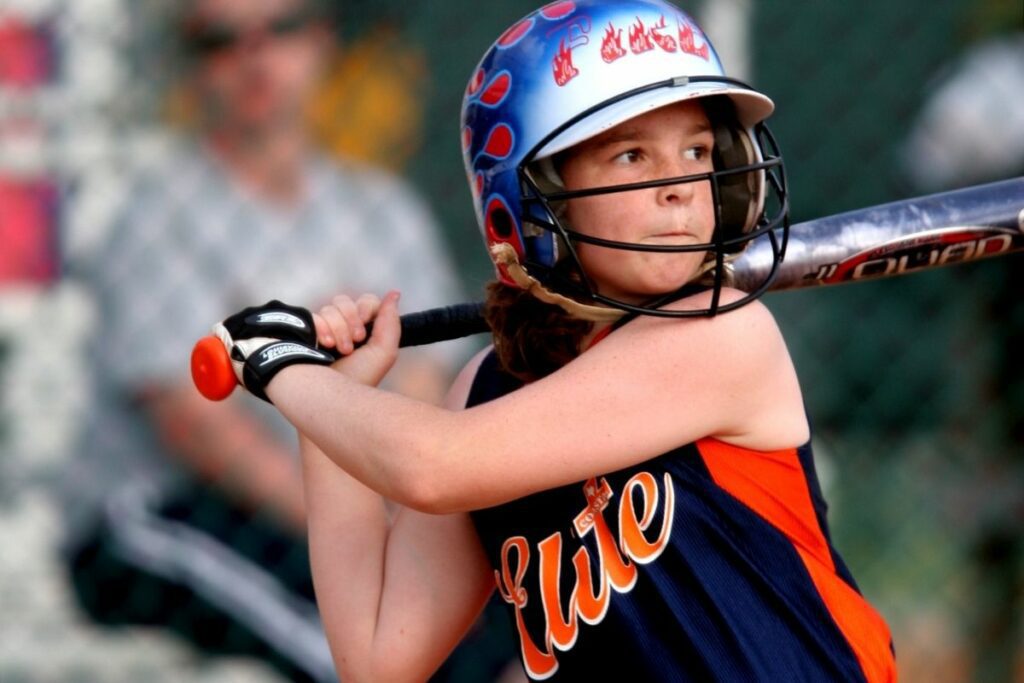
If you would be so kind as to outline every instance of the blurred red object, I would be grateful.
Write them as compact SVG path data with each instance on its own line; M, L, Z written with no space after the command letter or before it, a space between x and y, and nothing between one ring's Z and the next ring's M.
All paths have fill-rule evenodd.
M9 180L0 178L0 285L19 283L48 284L56 279L59 271L58 240L58 192L54 182L47 180Z
M51 80L54 74L55 58L52 36L46 25L35 25L24 22L12 17L0 18L0 86L28 88L39 85Z

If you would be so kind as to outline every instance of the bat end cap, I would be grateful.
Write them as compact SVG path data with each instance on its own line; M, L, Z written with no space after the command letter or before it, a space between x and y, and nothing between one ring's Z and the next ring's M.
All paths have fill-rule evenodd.
M214 336L207 336L197 342L193 349L191 356L191 371L193 382L202 396L213 401L219 401L227 398L233 391L237 383L229 355L222 342Z

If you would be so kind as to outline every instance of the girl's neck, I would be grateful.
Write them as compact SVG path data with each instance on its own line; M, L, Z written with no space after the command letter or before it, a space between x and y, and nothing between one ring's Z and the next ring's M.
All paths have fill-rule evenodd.
M615 328L614 323L594 323L593 328L582 338L580 346L581 352L584 352L598 343L610 334Z

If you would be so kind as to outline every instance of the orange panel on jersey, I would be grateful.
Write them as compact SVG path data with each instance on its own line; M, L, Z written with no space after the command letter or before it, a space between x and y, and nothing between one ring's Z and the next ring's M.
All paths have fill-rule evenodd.
M841 578L805 553L798 547L798 551L829 611L854 652L868 681L872 683L895 682L898 678L893 654L890 646L891 636L887 625L879 614L866 602L864 598Z
M697 447L715 483L743 503L784 534L794 545L824 603L855 654L868 681L896 681L895 663L890 646L891 637L886 623L860 594L837 575L829 546L817 518L805 474L796 449L773 451L755 451L731 445L712 439L705 439L697 442Z
M784 533L792 542L819 560L834 571L830 550L819 526L803 469L795 449L768 452L748 450L711 439L698 441L697 446L715 482Z

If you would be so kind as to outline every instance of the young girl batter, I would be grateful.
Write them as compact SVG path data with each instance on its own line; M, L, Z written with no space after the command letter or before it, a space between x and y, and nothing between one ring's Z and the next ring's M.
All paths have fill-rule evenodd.
M661 0L614 2L552 2L508 29L488 52L470 81L463 110L463 145L475 206L500 279L489 288L488 312L495 343L463 369L442 409L375 388L398 354L398 295L338 297L315 317L316 334L257 333L230 318L222 331L249 389L267 396L298 429L302 445L314 575L322 614L341 677L349 682L426 679L473 622L495 585L514 619L526 674L536 680L893 680L895 671L888 629L860 593L829 540L799 384L783 340L769 311L752 294L728 288L728 261L753 240L768 240L777 263L784 251L786 202L780 159L762 122L774 107L765 96L725 76L712 47L689 17ZM346 355L329 367L313 348L317 341ZM279 320L283 311L270 305L254 311ZM402 506L391 518L385 498Z

